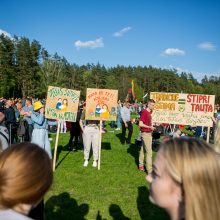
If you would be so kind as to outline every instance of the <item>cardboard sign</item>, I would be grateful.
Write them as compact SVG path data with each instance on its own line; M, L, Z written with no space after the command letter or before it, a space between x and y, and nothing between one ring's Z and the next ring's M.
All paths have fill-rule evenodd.
M87 88L86 105L86 120L97 120L112 121L116 121L117 110L118 90L99 89L95 89Z
M214 111L215 95L193 94L174 93L170 93L150 92L150 98L155 100L156 104L155 108L153 112L152 117L154 122L163 123L178 124L196 126L204 126L213 127L213 122L211 117L213 117Z
M62 120L75 122L77 114L78 106L79 101L80 91L77 91L64 88L49 86L48 88L46 104L45 111L45 117L49 119L60 119Z

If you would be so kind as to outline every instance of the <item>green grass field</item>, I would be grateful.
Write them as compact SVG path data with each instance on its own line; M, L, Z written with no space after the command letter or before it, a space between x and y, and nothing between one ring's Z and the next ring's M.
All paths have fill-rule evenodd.
M148 197L149 193L148 189L148 185L145 179L146 173L138 171L137 166L139 147L134 144L138 132L138 128L135 124L132 139L133 146L121 145L119 138L122 131L115 131L107 125L108 132L102 135L101 168L100 171L92 167L92 157L87 168L83 168L83 153L82 148L76 152L70 153L66 146L69 138L69 133L60 135L58 147L57 162L56 170L54 176L54 182L52 187L45 197L45 204L46 220L67 220L82 219L96 220L112 219L117 220L129 219L136 220L140 219L153 220L164 220L169 219L164 211L153 205L149 202ZM52 135L53 140L52 144L54 145L55 135Z

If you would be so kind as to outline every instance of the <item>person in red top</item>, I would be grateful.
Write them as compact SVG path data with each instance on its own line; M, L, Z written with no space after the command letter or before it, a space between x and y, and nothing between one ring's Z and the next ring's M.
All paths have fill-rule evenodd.
M155 128L152 125L152 119L151 115L153 110L155 106L155 101L152 99L151 98L148 102L147 108L142 111L140 118L139 125L143 142L143 146L142 144L139 156L139 169L140 171L144 171L144 158L145 154L144 154L146 151L146 172L149 173L152 171L152 133Z

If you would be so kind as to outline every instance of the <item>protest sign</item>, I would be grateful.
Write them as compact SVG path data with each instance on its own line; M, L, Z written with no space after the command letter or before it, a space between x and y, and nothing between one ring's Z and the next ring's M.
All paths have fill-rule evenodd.
M80 92L80 91L73 90L64 88L49 86L48 88L46 104L45 111L45 117L49 119L58 119L62 120L75 122L77 113L79 100Z
M101 148L102 128L102 120L107 121L116 121L117 111L118 91L118 90L101 89L97 89L87 88L86 103L86 112L85 116L86 120L98 120L100 121L99 130L100 133L99 138L99 155L98 166L98 170L100 170L101 156Z
M155 100L156 104L152 117L154 122L162 123L177 124L196 126L205 126L212 127L213 125L212 116L213 118L214 111L215 95L194 94L172 93L150 92L150 98Z
M116 121L117 110L118 90L100 89L93 89L89 88L87 89L86 102L86 116L85 116L87 120L97 120L112 121Z
M69 121L75 122L76 120L77 115L80 92L81 91L77 91L64 88L49 86L48 88L46 104L45 109L45 117L49 119L55 119ZM54 149L53 166L53 171L55 171L56 159L57 149L59 137L60 123L58 123L57 130L55 145Z

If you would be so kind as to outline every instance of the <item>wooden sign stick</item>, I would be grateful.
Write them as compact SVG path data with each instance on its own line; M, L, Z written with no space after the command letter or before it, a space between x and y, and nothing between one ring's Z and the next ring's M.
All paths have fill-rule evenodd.
M101 156L101 146L102 132L102 120L100 120L100 126L99 133L100 131L99 142L99 153L98 166L98 170L100 170Z
M60 124L58 121L57 131L56 136L56 140L54 149L53 162L53 171L55 171L56 165L56 158L57 150L59 135L60 128Z

